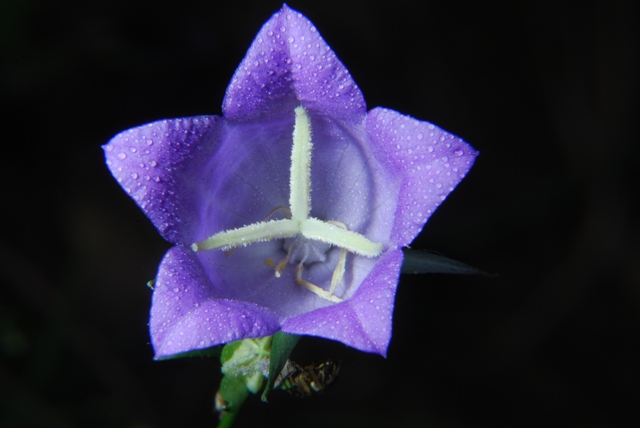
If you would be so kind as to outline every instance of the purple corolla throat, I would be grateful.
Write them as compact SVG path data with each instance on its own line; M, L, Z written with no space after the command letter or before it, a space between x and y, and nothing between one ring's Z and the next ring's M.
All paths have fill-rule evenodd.
M285 247L287 254L275 267L275 276L279 278L287 264L296 264L296 282L305 288L322 298L334 302L342 302L343 299L333 294L336 288L342 281L344 275L347 252L371 258L379 256L383 248L382 244L370 240L358 233L348 230L345 224L336 220L320 220L309 216L311 208L311 170L312 130L310 120L304 107L300 106L295 109L295 122L291 155L289 208L278 206L262 220L239 228L220 232L191 246L192 250L199 251L216 249L229 250L229 256L238 247L274 239L286 239ZM327 252L332 245L340 248L340 256L333 273L328 291L321 287L302 279L304 265L324 260ZM278 220L268 220L277 211L284 211L285 218Z

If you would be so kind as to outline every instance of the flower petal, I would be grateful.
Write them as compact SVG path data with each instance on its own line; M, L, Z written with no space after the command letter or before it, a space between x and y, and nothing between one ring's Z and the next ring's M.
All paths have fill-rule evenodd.
M191 243L203 240L218 232L251 224L263 220L276 206L288 206L289 194L289 169L294 115L292 110L286 120L261 123L226 124L222 143L203 169L193 171L194 178L199 180L203 185L200 197L198 227ZM272 218L283 218L282 212Z
M197 349L201 349L246 338L274 335L280 328L277 316L270 311L252 303L235 300L221 299L204 271L194 252L177 245L169 250L161 263L155 285L150 322L150 332L156 358L164 357Z
M392 110L377 107L368 113L366 126L369 137L372 143L371 150L380 161L386 164L388 169L402 178L402 182L390 241L399 247L408 245L418 234L430 216L446 197L465 176L471 167L478 153L461 139L428 122L420 121Z
M233 77L226 94L223 105L225 119L246 121L258 119L267 115L271 117L290 114L297 105L303 104L307 109L328 114L337 119L348 122L360 122L366 113L366 107L363 96L347 70L307 18L285 5L263 26Z
M400 269L402 262L402 251L394 249L382 255L371 272L362 283L353 297L345 302L330 306L290 318L283 323L282 330L287 333L318 336L340 341L350 346L366 352L378 353L385 356L391 336L392 318L393 307Z
M201 116L197 117L159 121L124 131L116 136L104 147L107 163L113 175L125 190L136 202L150 219L166 240L174 243L191 244L200 220L200 209L204 201L208 183L204 179L209 162L222 140L223 119L216 116Z

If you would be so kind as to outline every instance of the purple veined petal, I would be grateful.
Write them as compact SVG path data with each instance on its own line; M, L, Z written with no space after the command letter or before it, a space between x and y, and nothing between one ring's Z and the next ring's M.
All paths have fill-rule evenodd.
M225 299L221 298L203 270L201 265L193 252L183 247L175 246L168 251L161 263L155 284L150 321L150 331L156 359L197 349L202 349L224 343L246 338L268 336L276 333L280 328L277 316L266 308L245 301Z
M200 220L204 197L208 183L203 182L210 161L221 143L224 123L219 116L200 116L196 117L159 121L127 130L117 135L104 147L107 165L118 182L143 210L166 240L174 243L191 244Z
M335 220L346 224L348 229L363 234L373 241L388 244L392 224L389 220L395 213L398 192L401 180L372 154L364 122L346 127L328 117L310 115L312 120L314 145L311 170L312 184L311 198L312 202L312 216L325 220Z
M392 110L377 107L368 113L366 127L372 145L371 150L382 162L402 180L390 241L399 247L408 245L419 233L430 216L467 173L473 164L478 152L461 139L428 122L420 121Z
M396 290L403 256L401 250L392 249L380 257L372 270L362 283L353 297L347 301L287 319L283 324L282 329L285 333L318 336L339 341L362 351L380 354L385 357L391 336L392 315Z
M255 120L265 116L276 117L288 114L296 107L301 104L310 110L329 115L338 120L352 123L361 121L366 113L366 107L363 96L347 70L319 34L314 26L306 17L285 5L263 26L234 75L228 88L223 104L223 111L226 119L242 121Z
M288 206L289 196L289 171L294 117L293 110L285 119L267 122L226 124L223 140L215 154L208 159L204 170L196 171L203 185L200 201L200 210L195 234L189 244L203 240L218 232L243 226L260 221L278 206ZM281 212L272 218L283 218Z

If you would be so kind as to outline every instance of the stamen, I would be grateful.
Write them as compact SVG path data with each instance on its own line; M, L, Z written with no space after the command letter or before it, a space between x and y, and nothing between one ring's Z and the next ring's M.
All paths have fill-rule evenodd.
M276 213L279 211L283 211L286 219L291 219L291 211L287 207L280 205L276 207L269 213L269 214L262 219L263 222L269 219Z
M284 270L290 258L291 253L289 251L286 256L277 264L274 270L275 270L275 277L280 278L282 270Z
M303 264L302 262L297 265L296 272L296 282L300 285L324 299L335 303L339 303L343 301L342 299L336 296L330 294L325 290L321 288L316 285L302 279Z
M338 285L341 283L344 276L346 260L347 250L341 248L339 258L333 273L329 293L329 295L333 295L334 292ZM332 224L345 230L347 230L346 224L342 222L334 220L328 220L327 223Z
M331 284L329 292L329 295L333 295L333 293L338 285L341 283L344 276L345 270L347 250L345 249L341 249L338 262L334 270L332 277Z

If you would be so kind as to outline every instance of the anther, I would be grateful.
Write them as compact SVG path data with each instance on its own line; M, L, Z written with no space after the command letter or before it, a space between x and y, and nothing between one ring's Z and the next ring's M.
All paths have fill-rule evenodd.
M330 294L330 293L314 284L302 279L303 265L302 261L297 265L296 272L296 282L300 285L324 299L335 303L339 303L344 300L336 296Z

